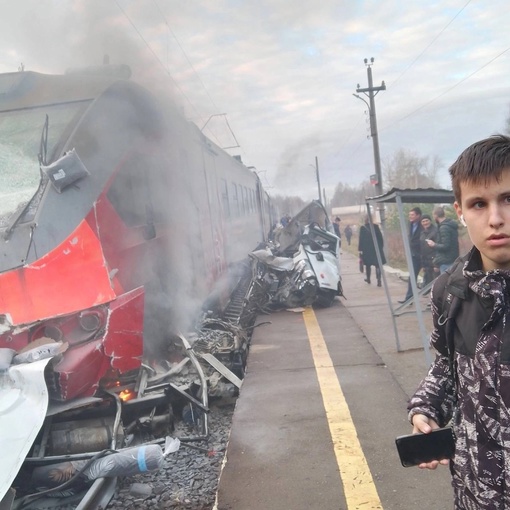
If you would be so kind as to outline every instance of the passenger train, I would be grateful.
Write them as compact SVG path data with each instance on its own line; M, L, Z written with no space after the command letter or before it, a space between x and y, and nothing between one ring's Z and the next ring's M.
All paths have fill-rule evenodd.
M171 328L178 331L203 301L221 310L232 285L216 286L227 278L229 266L240 260L264 240L272 223L270 199L256 174L207 138L195 125L185 120L170 102L161 100L130 79L129 67L104 66L51 75L25 71L0 75L0 347L19 352L49 340L65 342L68 350L51 361L45 373L52 400L61 401L91 396L107 381L138 370L151 345L158 345Z

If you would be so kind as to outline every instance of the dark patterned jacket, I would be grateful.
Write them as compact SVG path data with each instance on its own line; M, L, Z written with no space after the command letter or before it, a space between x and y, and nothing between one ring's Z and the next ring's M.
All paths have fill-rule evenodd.
M410 401L408 407L410 418L415 414L422 413L432 418L442 427L452 420L456 436L456 451L450 465L455 496L455 508L459 510L501 510L510 508L510 327L506 327L510 316L510 271L498 270L483 272L480 255L477 249L473 248L464 263L458 264L452 274L444 273L435 280L432 293L433 330L431 336L431 344L436 351L436 357L427 375ZM453 336L454 350L452 354L453 373L444 321L442 301L449 292L454 293L460 300L460 306L454 318Z

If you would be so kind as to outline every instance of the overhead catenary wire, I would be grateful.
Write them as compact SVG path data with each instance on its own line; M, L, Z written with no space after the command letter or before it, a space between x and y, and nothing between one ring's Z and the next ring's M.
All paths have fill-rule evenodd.
M114 0L116 5L123 15L129 22L140 38L167 74L178 91L190 105L198 118L202 123L204 118L190 99L185 93L173 77L169 70L164 64L145 38L136 25L123 8L119 5L118 0ZM207 96L215 110L219 110L217 106L199 75L190 60L175 34L171 28L164 14L156 0L153 1L162 19L172 36L175 40L192 70L200 82ZM236 146L226 148L234 148L239 147L244 152L225 116L227 126L236 143ZM221 142L210 128L209 131L220 147L222 146Z
M197 109L193 103L175 80L170 72L150 45L133 21L119 4L117 0L113 0L121 12L131 25L138 35L143 42L152 54L156 60L161 66L169 77L176 88L181 95L182 95L192 108L196 114L198 118L203 119L203 117Z
M117 0L114 1L118 8L131 25L146 46L152 54L158 63L160 64L167 74L176 88L188 102L200 118L201 116L194 105L184 92L179 85L175 80L164 64L156 53L131 19L125 11L119 4Z
M216 111L220 111L219 110L200 76L196 70L183 47L175 34L172 29L158 3L156 0L153 0L153 4L154 3L170 33L176 42L190 67L202 86L207 96L211 102Z

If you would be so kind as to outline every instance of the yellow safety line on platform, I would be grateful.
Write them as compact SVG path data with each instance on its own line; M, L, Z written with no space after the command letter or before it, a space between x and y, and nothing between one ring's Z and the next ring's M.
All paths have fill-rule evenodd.
M322 396L343 487L348 510L364 510L383 509L369 468L361 447L352 418L316 317L312 308L307 308L303 313L304 320L308 335Z

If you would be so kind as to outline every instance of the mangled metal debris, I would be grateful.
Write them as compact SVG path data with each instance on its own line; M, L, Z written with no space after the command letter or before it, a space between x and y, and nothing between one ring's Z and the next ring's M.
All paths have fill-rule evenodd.
M202 446L191 446L191 442L207 441L209 433L208 418L210 399L236 397L241 386L255 317L269 308L282 307L291 308L313 304L329 304L341 291L338 240L328 229L328 218L322 206L314 202L290 222L289 226L276 233L274 242L252 253L239 275L239 283L222 317L206 313L193 334L172 336L158 355L147 356L130 371L125 363L120 370L110 370L120 362L114 344L107 348L111 364L98 381L93 394L81 393L78 386L71 386L62 378L69 368L83 370L76 354L69 358L71 365L64 365L66 342L55 341L53 334L30 346L36 350L24 352L6 349L0 360L0 382L7 388L13 374L21 372L35 373L31 385L40 389L49 386L46 396L37 394L38 403L43 404L35 417L33 413L24 420L34 431L26 436L26 442L6 460L12 467L11 474L0 483L0 498L12 496L11 486L17 490L17 500L35 498L58 491L74 493L84 487L91 490L106 473L90 468L98 460L111 462L125 452L154 452L154 462L148 460L149 469L158 469L157 457L164 451L154 443L175 435L175 423L181 421L188 433L179 433L180 444L208 451ZM106 321L110 333L131 323L126 314L117 322L112 314L103 317L100 306L93 316L77 318L94 332ZM72 327L76 317L55 320L56 328L60 330ZM9 408L13 393L6 390L0 397L0 407ZM120 461L116 475L128 476L133 472ZM44 369L49 360L56 360L45 376ZM45 476L55 477L53 485L43 481ZM56 379L53 374L55 366L63 368ZM132 349L122 363L134 358ZM2 433L9 427L1 420L0 427ZM67 398L51 399L51 395L62 397L63 387Z
M265 307L273 308L292 308L311 305L330 306L336 295L343 295L341 283L339 251L339 238L329 231L330 224L326 211L320 202L313 201L289 222L287 226L281 227L274 232L274 241L249 254L253 261L253 291L261 310Z
M168 345L167 359L141 364L141 368L131 375L108 381L95 396L64 402L49 402L44 375L44 368L49 361L65 352L66 344L49 339L41 340L30 349L19 353L11 349L2 349L0 379L3 390L0 396L0 405L5 411L15 399L23 397L30 407L22 421L33 431L25 434L23 445L11 444L5 459L11 469L2 481L0 497L12 498L11 484L17 491L17 504L29 503L41 497L58 495L73 497L81 490L93 486L99 478L106 476L129 476L140 470L131 463L117 460L139 458L140 452L149 455L143 464L147 470L158 469L162 458L168 454L168 447L163 451L154 441L162 437L171 437L175 429L175 420L182 420L189 428L190 435L173 439L184 442L208 440L209 398L233 397L237 395L241 384L249 342L249 332L238 325L222 320L208 317L203 320L189 340L184 335L177 335ZM5 437L9 428L2 415L0 426ZM116 467L107 473L103 468L113 462ZM24 374L23 381L16 385L20 373ZM38 388L30 398L31 388Z

